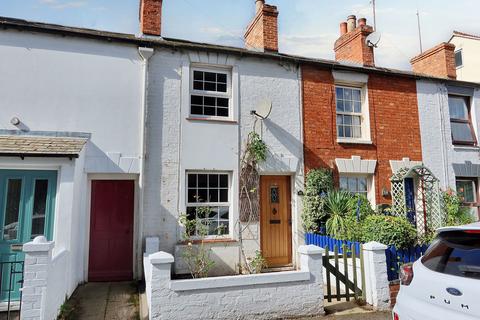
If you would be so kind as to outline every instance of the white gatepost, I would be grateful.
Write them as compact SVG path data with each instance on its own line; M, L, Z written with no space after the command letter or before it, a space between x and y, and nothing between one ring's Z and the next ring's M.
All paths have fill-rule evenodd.
M52 250L54 246L54 242L48 242L44 236L37 236L34 240L23 245L23 252L25 253L24 272L24 279L22 291L21 314L21 320L44 320L45 316L47 299L46 295L47 293L48 274L52 259Z
M377 242L369 242L363 245L364 257L365 276L366 302L371 305L377 310L388 310L390 307L389 298L390 300L389 291L389 284L387 270L385 249L389 248L385 245Z

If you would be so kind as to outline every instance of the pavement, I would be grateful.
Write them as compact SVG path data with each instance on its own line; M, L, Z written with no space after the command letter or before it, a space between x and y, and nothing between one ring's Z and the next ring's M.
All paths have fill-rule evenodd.
M136 283L128 282L107 282L105 283L88 283L77 288L72 296L67 303L62 308L63 315L58 319L73 320L135 320L139 319L138 296L138 289Z
M348 302L346 301L342 301L338 302L334 301L335 302L325 302L325 316L320 316L311 318L299 319L302 320L392 320L391 312L380 312L372 310L372 308L367 306L361 306L357 304L353 301Z

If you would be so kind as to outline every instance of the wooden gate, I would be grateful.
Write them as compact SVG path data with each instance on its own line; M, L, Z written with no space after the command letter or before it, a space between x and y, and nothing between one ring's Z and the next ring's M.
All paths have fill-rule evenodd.
M361 300L365 301L365 278L363 256L362 248L354 243L344 243L341 245L333 245L333 250L329 245L325 245L325 254L323 257L323 264L326 275L326 294L323 296L330 302L334 299L338 301L345 299L348 301L352 298L356 300Z

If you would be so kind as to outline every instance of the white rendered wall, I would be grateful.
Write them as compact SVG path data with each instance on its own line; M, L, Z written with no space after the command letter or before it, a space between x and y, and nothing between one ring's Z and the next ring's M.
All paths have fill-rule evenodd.
M474 165L480 165L479 147L468 147L454 146L452 143L449 110L448 105L448 90L442 83L419 80L417 83L417 89L422 147L422 155L424 163L440 180L441 189L451 188L455 191L455 174L454 167L463 167L470 163ZM478 140L479 136L480 106L480 91L476 88L471 104L471 109L473 126Z
M138 173L140 164L142 112L142 62L136 46L56 35L49 35L24 31L2 30L0 34L0 72L2 76L0 80L0 111L0 129L17 129L9 123L11 118L16 116L32 131L52 131L89 132L92 136L87 146L86 161L86 171L103 173L110 172Z
M458 80L477 82L480 82L480 39L470 39L458 36L454 36L449 42L455 45L455 50L462 50L463 66L456 69L456 71Z
M279 174L292 176L292 212L294 224L294 245L303 244L301 236L296 230L302 226L299 222L300 209L298 205L301 201L296 195L296 191L303 189L303 152L302 141L300 82L299 70L293 65L282 65L275 61L241 57L210 52L187 51L183 52L157 48L149 63L148 103L146 135L147 151L145 166L144 236L160 236L160 249L173 254L175 245L180 240L177 221L179 212L185 212L185 170L229 171L232 175L231 204L231 214L232 236L236 240L238 231L238 179L240 156L240 149L252 127L254 118L250 113L261 101L270 100L273 104L271 117L262 124L258 121L257 132L261 134L269 149L269 157L266 165L261 168L262 174ZM227 68L232 72L232 89L233 117L231 122L223 123L208 121L188 120L189 110L190 69L191 65L212 66ZM254 230L251 234L255 235L250 244L259 250L259 230Z

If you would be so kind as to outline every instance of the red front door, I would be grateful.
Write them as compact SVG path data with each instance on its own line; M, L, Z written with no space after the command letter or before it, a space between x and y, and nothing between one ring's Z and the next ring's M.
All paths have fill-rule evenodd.
M133 234L134 192L134 181L126 180L92 180L91 201L90 235L89 256L89 270L88 277L89 281L120 281L133 279Z

